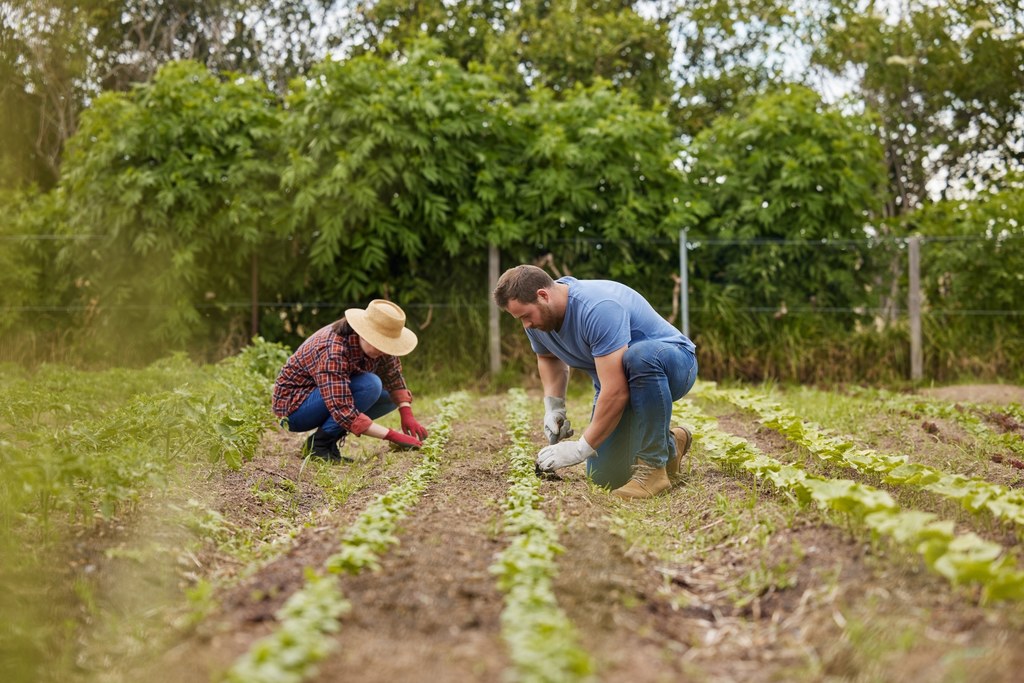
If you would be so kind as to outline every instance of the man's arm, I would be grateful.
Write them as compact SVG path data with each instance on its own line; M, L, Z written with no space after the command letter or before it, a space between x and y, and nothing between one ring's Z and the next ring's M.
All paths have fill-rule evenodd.
M570 369L568 365L553 355L545 355L537 354L538 369L545 395L565 399Z
M596 449L615 429L630 398L628 385L623 366L624 353L628 347L625 345L609 354L594 359L601 388L595 407L592 420L582 435L586 442Z

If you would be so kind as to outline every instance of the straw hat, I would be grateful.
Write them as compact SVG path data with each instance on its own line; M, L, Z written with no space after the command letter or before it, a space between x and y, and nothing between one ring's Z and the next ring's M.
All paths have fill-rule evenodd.
M415 333L405 328L406 316L399 306L390 301L375 298L365 309L352 308L345 311L345 318L355 332L377 349L388 355L399 356L408 354L416 347L418 340Z

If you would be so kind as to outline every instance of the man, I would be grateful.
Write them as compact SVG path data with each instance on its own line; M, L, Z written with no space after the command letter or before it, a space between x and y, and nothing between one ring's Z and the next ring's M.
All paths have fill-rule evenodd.
M613 489L613 495L626 499L651 497L668 489L692 440L686 428L670 429L672 403L686 394L693 386L697 372L694 343L664 320L640 294L621 283L605 280L552 279L544 270L530 265L520 265L503 272L493 293L496 304L522 323L536 355L545 397L544 431L551 445L540 450L537 460L540 469L550 471L587 461L587 472L594 482ZM591 422L576 441L564 440L574 434L566 417L565 398L570 366L589 372L596 390Z

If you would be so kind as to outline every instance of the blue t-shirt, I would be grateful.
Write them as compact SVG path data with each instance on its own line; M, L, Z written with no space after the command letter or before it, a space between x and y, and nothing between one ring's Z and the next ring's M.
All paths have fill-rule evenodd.
M555 281L569 286L565 317L559 330L548 332L531 329L525 330L535 353L554 355L571 367L586 371L593 379L595 386L599 386L595 358L607 355L624 346L647 340L653 340L679 344L691 352L695 351L694 343L657 313L644 297L626 285L609 280L580 280L566 276Z

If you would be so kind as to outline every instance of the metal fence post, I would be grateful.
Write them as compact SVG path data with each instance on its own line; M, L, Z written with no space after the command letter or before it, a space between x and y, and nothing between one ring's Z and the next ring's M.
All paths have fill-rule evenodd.
M495 245L490 245L488 249L488 273L489 287L488 291L489 309L489 336L490 370L492 377L497 375L501 368L501 348L499 310L490 293L496 288L499 275L500 252Z
M681 330L684 335L689 337L688 279L688 253L687 244L688 230L681 228L679 238L680 288L680 298Z
M922 334L921 323L920 259L920 247L921 239L919 235L913 235L908 240L909 281L908 304L910 335L911 359L911 380L916 381L921 380L923 376Z

